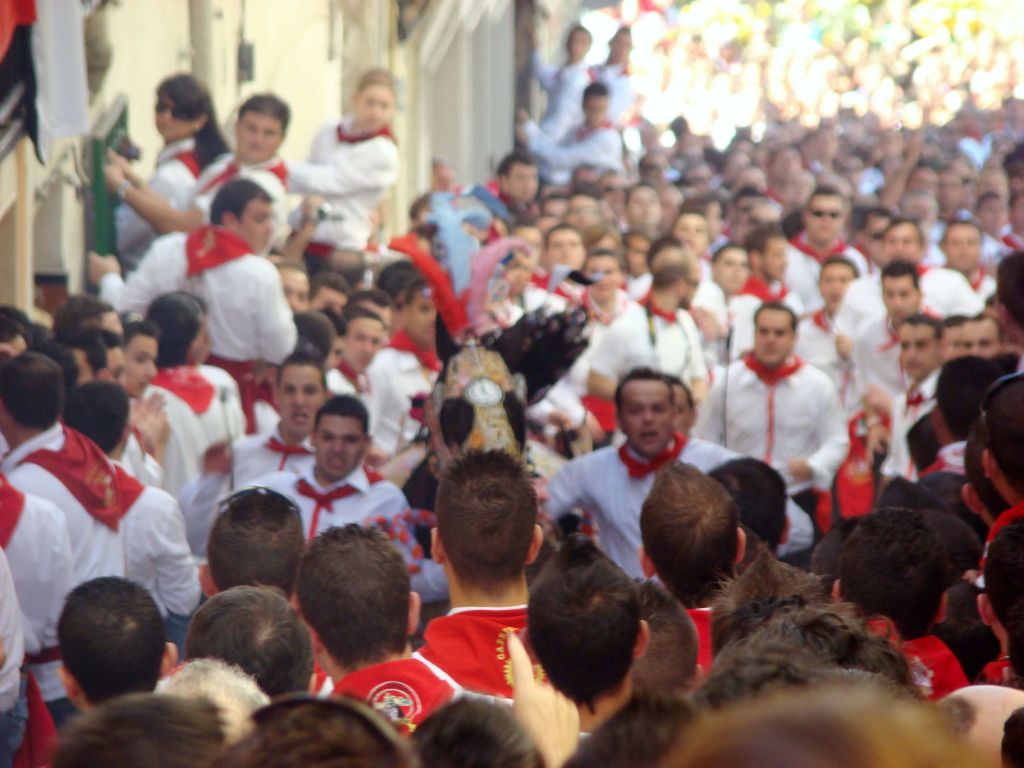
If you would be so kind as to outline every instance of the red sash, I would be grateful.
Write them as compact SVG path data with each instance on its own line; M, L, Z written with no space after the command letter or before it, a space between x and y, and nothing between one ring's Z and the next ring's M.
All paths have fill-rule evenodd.
M50 765L56 745L57 734L52 717L42 696L34 675L28 672L27 683L27 702L28 714L26 728L21 746L14 757L13 768L37 768Z
M930 700L938 700L959 689L970 685L958 660L946 644L935 635L926 635L915 640L903 641L901 650L910 665L914 682L926 690Z
M469 610L433 619L424 632L425 645L418 651L426 660L439 667L460 685L473 692L509 698L514 694L510 660L506 648L508 634L521 634L526 627L527 619L525 607L490 610ZM535 676L543 680L543 671L535 664Z
M635 479L645 477L649 474L656 471L664 465L678 459L688 440L682 433L676 432L673 436L673 442L654 458L648 461L635 458L629 450L626 444L621 445L618 450L619 459L626 467L630 478Z
M252 246L236 233L217 225L206 225L191 233L186 239L185 248L187 264L187 276L192 277L252 253Z
M848 423L848 432L850 439L850 447L846 458L836 474L836 492L840 514L844 518L867 515L872 509L875 491L872 469L872 457L868 456L866 436L865 415L861 410Z
M711 626L712 612L710 608L695 608L686 610L695 626L698 642L698 651L697 662L701 667L703 675L707 676L711 671L713 660L713 649L711 635Z
M364 701L386 718L403 734L410 735L424 719L451 699L455 692L451 685L437 676L420 659L406 658L373 665L354 672L335 682L334 694L350 696Z
M113 464L97 445L76 431L64 426L64 447L58 451L40 449L23 458L19 464L29 463L38 465L58 479L93 518L116 532L121 519L144 490L144 486L119 467Z
M375 131L359 133L351 132L346 131L343 123L338 125L336 133L338 142L354 144L361 143L379 137L385 137L397 144L397 140L391 131L390 127L386 126Z
M24 508L25 496L22 492L10 484L4 476L0 473L0 548L6 549L17 526Z
M206 364L223 369L235 380L238 386L242 409L246 419L246 434L252 434L256 433L255 405L257 401L262 400L274 406L273 389L268 382L256 382L255 377L255 363L251 361L242 361L230 360L211 354L207 359Z
M237 176L241 170L241 166L233 160L224 168L223 171L207 182L199 189L198 195L202 195L225 184ZM281 182L283 186L287 189L287 167L283 161L279 161L273 165L265 168L257 168L253 170L264 170L276 176Z
M199 370L196 366L185 365L160 369L151 382L152 385L160 387L169 391L181 399L198 415L207 412L216 394L216 388Z
M283 470L288 456L300 456L311 455L314 453L304 445L288 445L275 436L271 436L265 445L265 448L281 455L278 471Z
M389 346L397 350L413 354L417 359L421 366L436 373L440 372L442 368L442 364L434 349L429 349L425 350L415 345L409 336L404 330L400 330L392 336Z

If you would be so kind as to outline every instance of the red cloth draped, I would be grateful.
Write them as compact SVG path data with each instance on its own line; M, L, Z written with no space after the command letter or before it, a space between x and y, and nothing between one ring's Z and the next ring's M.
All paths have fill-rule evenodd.
M198 415L206 412L212 403L216 393L216 387L199 371L198 367L186 365L160 369L151 382L152 385L160 387L169 391L181 399Z
M413 341L404 330L400 330L392 336L389 346L400 351L411 353L415 356L421 366L435 372L440 372L442 368L442 364L434 349L423 349L415 345Z
M186 240L185 248L187 264L187 276L192 277L252 253L252 246L240 236L225 228L214 225L206 225L191 233Z

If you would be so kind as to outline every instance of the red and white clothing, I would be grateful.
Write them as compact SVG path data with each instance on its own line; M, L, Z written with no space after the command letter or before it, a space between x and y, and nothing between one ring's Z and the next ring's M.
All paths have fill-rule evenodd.
M589 65L584 60L561 67L543 64L538 52L535 52L532 61L533 71L541 87L547 94L547 106L539 127L556 143L569 133L583 118L582 107L582 94L591 81Z
M699 436L771 465L784 477L791 495L812 487L828 489L849 448L848 432L836 391L828 374L794 357L775 369L767 369L750 354L731 364L723 376L717 377L700 411L696 432ZM806 459L813 475L810 480L798 481L790 474L788 463L792 459Z
M364 701L380 714L391 722L400 733L409 735L431 714L452 699L457 691L448 681L437 676L429 666L418 658L405 658L380 663L352 672L334 683L333 694L338 695L347 695Z
M498 607L463 607L451 609L447 615L433 619L427 626L424 633L425 644L412 656L427 664L434 674L456 687L480 694L511 699L514 694L511 662L507 649L508 637L512 634L521 635L527 624L527 606ZM538 664L535 668L539 678L544 679Z
M388 128L370 133L358 133L353 130L351 117L328 121L315 136L306 163L288 163L290 191L301 195L320 194L332 207L335 216L318 224L312 241L336 248L359 251L364 250L372 234L371 217L397 179L398 169L398 151L394 137ZM292 214L294 227L301 217L301 208Z
M931 411L935 404L935 391L939 373L937 369L919 384L910 386L902 398L894 400L891 418L891 433L889 453L880 470L882 474L891 477L903 477L913 482L919 475L911 457L907 441L907 434L917 421Z
M245 433L245 420L236 382L224 370L210 366L180 366L159 371L146 393L159 392L164 399L164 409L171 427L171 433L165 450L163 488L176 497L188 481L200 474L202 458L208 448L217 443L234 441Z
M240 178L252 181L260 185L272 199L275 219L278 228L284 225L287 213L287 194L289 186L288 169L284 161L277 156L265 162L249 165L237 163L233 154L226 153L215 160L202 171L192 188L189 205L199 208L208 221L213 199L218 191L228 182Z
M540 161L540 170L542 178L549 183L559 185L568 184L574 169L581 165L587 165L605 171L612 171L625 174L622 139L617 129L609 120L593 129L581 125L571 130L560 140L554 139L532 121L524 125L529 149Z
M631 74L628 64L613 64L606 63L589 67L588 73L592 81L604 84L609 89L609 98L608 115L611 121L620 127L624 126L636 99L636 95L631 82Z
M14 581L5 556L0 551L0 636L6 656L0 668L0 713L9 712L15 705L19 697L21 678L20 672L25 651L25 638L22 621L22 614L15 588Z
M994 295L996 291L997 285L996 279L991 275L979 268L972 277L966 278L970 286L981 299L984 302Z
M60 665L57 628L66 595L77 582L73 577L71 544L67 521L61 510L53 502L15 489L0 473L0 542L7 560L20 607L26 662L40 684L44 700L55 700L66 696L58 672ZM16 650L8 647L6 651L9 659Z
M995 538L1001 530L1017 520L1024 518L1024 501L1022 501L999 514L989 529L983 551L982 558L978 569L983 571L989 545Z
M785 303L799 316L805 312L803 303L797 294L789 290L782 282L776 281L767 283L759 278L751 275L738 294L754 296L764 302L772 301Z
M965 460L966 441L958 441L942 446L939 450L938 455L934 463L920 472L920 477L942 472L966 477Z
M896 399L905 388L905 379L900 360L900 344L898 334L885 314L879 317L865 321L852 336L854 340L853 358L857 393L859 397L863 397L874 387L880 388L892 398Z
M835 318L835 324L839 331L857 340L861 326L868 321L884 318L886 311L883 299L879 272L877 271L856 278L849 286Z
M668 374L675 375L688 383L706 379L708 373L697 328L691 316L684 310L668 313L655 309L649 300L644 305L631 307L609 327L603 339L590 356L591 370L604 377L619 380L630 370L639 366L649 366Z
M971 317L984 311L984 299L971 285L961 273L951 269L940 267L927 268L919 267L920 277L920 286L924 302L930 310L944 317L954 315L963 315Z
M564 465L548 484L547 514L556 520L578 508L590 512L597 524L601 545L608 556L633 577L642 578L638 552L641 542L639 521L641 508L653 484L656 469L671 460L687 463L706 473L725 462L738 457L737 453L705 440L688 438L678 433L662 456L652 461L644 461L625 445L619 447L609 446L577 458Z
M441 369L440 361L431 353L408 351L407 345L401 345L407 348L387 347L377 352L366 372L371 389L367 399L371 433L375 445L390 456L397 454L402 448L414 439L422 424L410 412L413 398L422 395L429 395ZM396 345L399 334L391 343Z
M916 639L902 641L900 649L909 664L913 681L931 701L936 701L970 684L965 675L959 661L948 646L935 635L926 635Z
M152 455L148 453L138 433L133 430L129 435L121 461L126 471L145 485L162 487L163 481L163 467Z
M823 308L801 320L798 327L795 352L801 359L828 374L832 381L847 419L851 418L861 409L861 401L854 377L852 353L849 359L842 359L836 349L836 340L838 333L835 320Z
M805 234L802 233L790 240L787 252L788 259L785 283L789 290L797 295L806 311L814 311L821 307L823 302L818 286L821 263L831 256L841 256L850 260L856 267L860 276L867 273L867 260L858 250L841 239L825 252L818 252L807 242Z
M154 171L147 183L148 188L163 197L173 208L183 211L190 207L194 184L201 172L193 138L189 137L166 145L157 156ZM121 204L115 211L118 253L121 259L130 269L136 265L148 249L156 235L153 227L127 204Z
M265 360L273 364L279 364L295 347L297 333L276 267L267 260L253 254L249 244L225 228L208 226L189 234L173 233L156 240L135 272L130 275L126 283L118 275L108 274L101 280L101 296L123 312L132 311L144 315L152 301L160 295L174 291L183 291L203 299L207 310L212 354L230 361Z

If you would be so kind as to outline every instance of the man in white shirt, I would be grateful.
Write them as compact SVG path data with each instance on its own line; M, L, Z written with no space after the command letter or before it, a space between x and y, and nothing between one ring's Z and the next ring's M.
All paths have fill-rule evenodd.
M636 97L631 81L631 74L629 68L629 59L632 46L631 28L623 26L616 31L608 43L608 55L606 63L590 67L589 73L593 81L602 83L609 89L609 118L618 126L624 126L628 119Z
M580 120L580 100L584 90L591 81L589 69L585 59L592 43L592 36L586 28L578 24L568 30L565 45L567 62L562 68L541 63L538 50L534 52L533 70L541 88L547 92L547 107L539 127L555 142L560 141Z
M622 157L623 147L620 134L608 117L609 95L607 87L600 83L590 83L583 92L583 122L559 141L552 138L533 122L527 121L517 131L532 153L541 160L541 175L548 183L562 185L569 183L573 170L578 166L585 165L598 169L625 173Z
M911 458L907 442L907 434L920 418L930 412L934 406L936 385L942 362L942 342L943 326L941 321L921 314L916 314L905 319L899 329L900 364L908 383L902 398L893 401L892 422L889 454L881 468L881 473L887 477L903 477L912 481L917 480L917 471Z
M343 334L339 336L342 346L340 360L336 369L327 373L327 385L333 394L348 394L360 397L365 400L369 398L370 386L367 371L378 351L384 347L388 339L388 331L381 316L365 306L348 306L343 315L345 328Z
M813 514L815 501L814 490L828 490L849 446L847 429L836 391L827 374L805 363L794 355L797 321L793 311L781 303L765 303L755 313L755 338L753 352L731 364L723 376L717 378L699 416L696 431L699 436L765 462L781 473L786 482L789 493L805 510Z
M707 371L696 325L686 309L696 290L699 270L693 258L676 238L667 236L652 244L649 254L652 276L651 292L640 306L632 307L614 322L590 359L591 367L588 377L588 392L594 396L611 399L621 378L633 368L645 366L679 377L689 386L698 404L707 392Z
M946 258L946 267L964 276L972 289L984 302L994 294L996 289L996 280L982 268L982 232L977 223L972 220L953 220L947 224L941 240L940 245Z
M257 360L279 364L295 346L297 334L276 267L258 254L266 251L274 231L270 197L256 183L241 178L225 185L218 193L211 208L211 223L187 235L178 233L158 239L125 284L115 271L101 278L101 293L121 310L143 313L157 296L175 290L191 293L204 301L209 314L211 353L209 362L228 371L239 384L250 434L255 430L253 411L259 387L253 376Z
M159 330L154 324L139 320L124 324L124 370L120 382L133 403L132 427L122 460L126 470L146 485L162 487L163 479L163 460L170 433L170 427L159 396L143 397L157 371L156 363L159 346Z
M547 513L556 519L580 508L593 514L598 526L602 546L611 558L631 575L638 578L643 576L639 560L640 534L640 511L658 468L669 462L683 461L705 472L735 457L736 453L701 439L692 439L673 430L676 413L671 385L662 374L649 368L635 368L626 374L617 388L615 398L619 424L626 437L626 443L619 447L609 446L571 461L563 467L548 485Z

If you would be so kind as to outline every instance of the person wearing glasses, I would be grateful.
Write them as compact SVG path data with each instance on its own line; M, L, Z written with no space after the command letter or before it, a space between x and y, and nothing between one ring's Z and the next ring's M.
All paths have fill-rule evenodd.
M860 274L867 274L867 264L863 254L843 239L842 234L847 214L847 200L838 189L831 187L818 187L812 193L802 213L803 232L790 240L789 256L785 283L800 297L807 311L814 311L821 307L822 299L817 288L820 265L828 256L844 256L853 262Z

